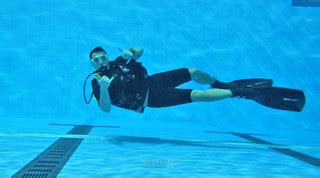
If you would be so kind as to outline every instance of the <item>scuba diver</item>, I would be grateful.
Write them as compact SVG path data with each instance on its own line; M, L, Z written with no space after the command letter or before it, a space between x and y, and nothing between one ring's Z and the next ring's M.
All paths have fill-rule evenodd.
M182 68L155 74L149 76L146 69L137 60L143 55L143 49L139 47L134 47L130 49L119 49L123 54L112 61L109 60L107 53L101 46L95 48L90 52L89 56L91 64L96 70L87 77L84 84L84 99L88 105L94 95L100 108L105 112L109 112L112 105L122 108L135 111L140 113L144 112L145 107L159 108L195 102L209 102L229 98L242 98L255 101L265 106L277 109L301 112L305 104L305 97L303 91L299 90L277 87L273 87L273 81L270 79L262 79L260 78L236 80L231 82L222 82L202 71L195 68ZM210 85L210 89L206 90L188 89L181 89L176 87L192 80L203 85ZM92 91L89 101L87 101L85 87L87 79L95 73L95 78L91 81Z

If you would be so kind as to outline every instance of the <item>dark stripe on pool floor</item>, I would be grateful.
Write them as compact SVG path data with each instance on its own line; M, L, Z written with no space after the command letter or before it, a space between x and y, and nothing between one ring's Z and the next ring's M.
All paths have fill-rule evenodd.
M320 0L292 0L292 6L298 6L313 7L320 7Z
M309 164L318 167L320 167L320 159L316 158L311 156L294 150L286 148L280 148L276 146L282 146L254 137L251 135L242 133L228 132L218 132L210 131L206 131L204 132L213 133L224 133L231 134L233 135L258 144L271 145L267 148L269 148L275 151L286 155L292 157Z

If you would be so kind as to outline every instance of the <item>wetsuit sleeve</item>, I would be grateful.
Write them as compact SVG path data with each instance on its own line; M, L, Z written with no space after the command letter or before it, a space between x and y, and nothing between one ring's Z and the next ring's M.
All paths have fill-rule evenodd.
M100 87L96 79L94 79L91 81L92 87L92 91L94 96L97 100L98 104L100 101Z

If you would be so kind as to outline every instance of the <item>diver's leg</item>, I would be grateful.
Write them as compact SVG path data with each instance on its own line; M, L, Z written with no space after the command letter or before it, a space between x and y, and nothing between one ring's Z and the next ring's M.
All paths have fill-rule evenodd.
M155 107L157 108L162 107L166 107L184 104L195 102L207 102L219 100L229 98L236 97L248 99L251 99L254 93L252 88L243 88L227 90L228 89L217 89L201 90L185 89L157 88L151 87L149 91L148 103L147 107Z
M208 74L198 69L194 68L190 68L188 69L191 76L191 79L196 82L200 84L206 84L210 85L214 83L215 83L216 79Z
M159 88L157 89L166 88L174 88L178 86L187 82L191 81L191 77L188 69L186 68L179 68L181 69L172 70L164 72L154 74L148 77L151 84L154 88Z
M211 89L207 90L192 90L191 95L191 100L194 102L207 102L219 100L233 97L231 90L219 89Z
M248 99L253 99L255 98L257 93L255 88L236 88L234 89L229 89L231 90L225 89L219 89L199 90L192 90L190 94L191 96L191 100L194 102L207 102L219 100L229 98L235 98L233 97Z
M268 88L272 87L273 81L270 79L257 78L236 80L231 82L222 82L213 77L206 73L198 69L194 68L189 68L188 70L190 74L192 80L200 84L209 84L212 88L227 89L246 88Z

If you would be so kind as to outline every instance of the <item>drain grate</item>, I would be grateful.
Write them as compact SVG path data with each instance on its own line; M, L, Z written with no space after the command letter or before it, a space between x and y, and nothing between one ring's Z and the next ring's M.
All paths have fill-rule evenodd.
M60 138L41 153L35 158L31 161L15 174L11 177L16 178L45 178L56 177L72 155L81 143L83 140L83 138ZM80 134L87 135L91 130L94 126L86 125L77 125L66 134Z

